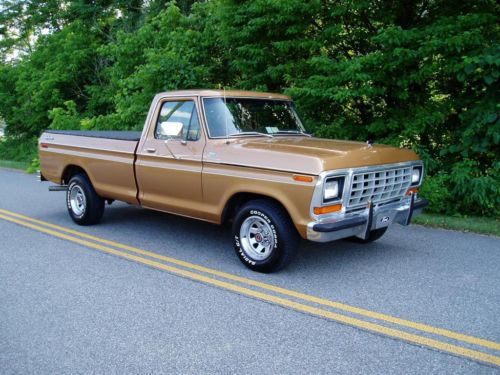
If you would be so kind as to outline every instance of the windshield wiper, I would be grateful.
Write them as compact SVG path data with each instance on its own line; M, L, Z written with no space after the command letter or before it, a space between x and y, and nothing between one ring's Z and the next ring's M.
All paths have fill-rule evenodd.
M301 131L293 130L279 130L279 131L272 133L275 134L289 134L300 135L310 137L312 137L312 135L306 133Z
M273 135L260 132L251 131L247 131L245 132L241 132L229 134L228 137L247 136L264 136L273 138Z

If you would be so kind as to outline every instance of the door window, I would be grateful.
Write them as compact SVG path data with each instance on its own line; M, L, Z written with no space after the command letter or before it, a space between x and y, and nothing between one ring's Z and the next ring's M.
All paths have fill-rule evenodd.
M159 114L155 131L155 138L162 140L172 139L173 140L195 141L199 139L200 135L200 125L195 103L191 100L186 101L169 101L163 103Z

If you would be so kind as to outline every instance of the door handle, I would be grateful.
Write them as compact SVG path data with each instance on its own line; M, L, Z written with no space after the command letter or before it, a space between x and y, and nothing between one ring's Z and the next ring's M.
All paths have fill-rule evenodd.
M156 149L154 148L146 148L146 151L149 153L155 153L156 151Z

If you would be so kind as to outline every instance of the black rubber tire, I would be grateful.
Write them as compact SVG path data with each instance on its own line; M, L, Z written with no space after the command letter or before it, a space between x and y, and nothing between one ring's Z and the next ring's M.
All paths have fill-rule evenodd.
M273 272L281 269L289 264L296 252L300 238L293 223L285 209L279 204L271 200L261 199L257 199L248 202L239 209L234 219L232 230L235 251L242 263L250 269L258 272L267 273ZM274 248L269 256L263 260L256 260L251 258L244 250L241 245L240 236L240 228L246 218L252 216L259 216L266 221L274 232L276 240Z
M387 229L387 227L382 228L376 229L371 231L368 238L366 239L362 239L356 236L350 237L348 239L353 242L364 244L373 242L381 238L385 233Z
M85 226L96 224L100 221L103 215L105 204L105 200L99 196L97 194L88 177L84 174L76 174L70 179L66 196L66 201L69 214L72 219L76 224ZM78 215L72 210L70 200L70 191L75 185L79 186L82 190L85 196L86 203L84 211L81 215Z

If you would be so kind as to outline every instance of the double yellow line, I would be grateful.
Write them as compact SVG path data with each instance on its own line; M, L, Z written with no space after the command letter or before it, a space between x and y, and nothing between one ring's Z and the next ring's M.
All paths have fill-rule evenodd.
M500 357L477 349L493 351L500 351L500 343L436 327L399 318L295 291L195 264L105 239L36 219L0 208L0 218L16 224L94 249L98 250L194 280L235 292L244 295L313 315L409 342L487 363L500 366ZM333 308L346 313L340 313L328 310L323 307ZM419 333L418 335L401 329L408 328ZM373 323L360 318L368 318L381 322ZM466 344L477 348L471 349L457 344ZM389 324L399 328L391 328L380 323ZM458 342L456 344L445 341L443 339ZM312 306L305 303L312 303L321 307ZM432 338L427 336L439 336L439 339Z

